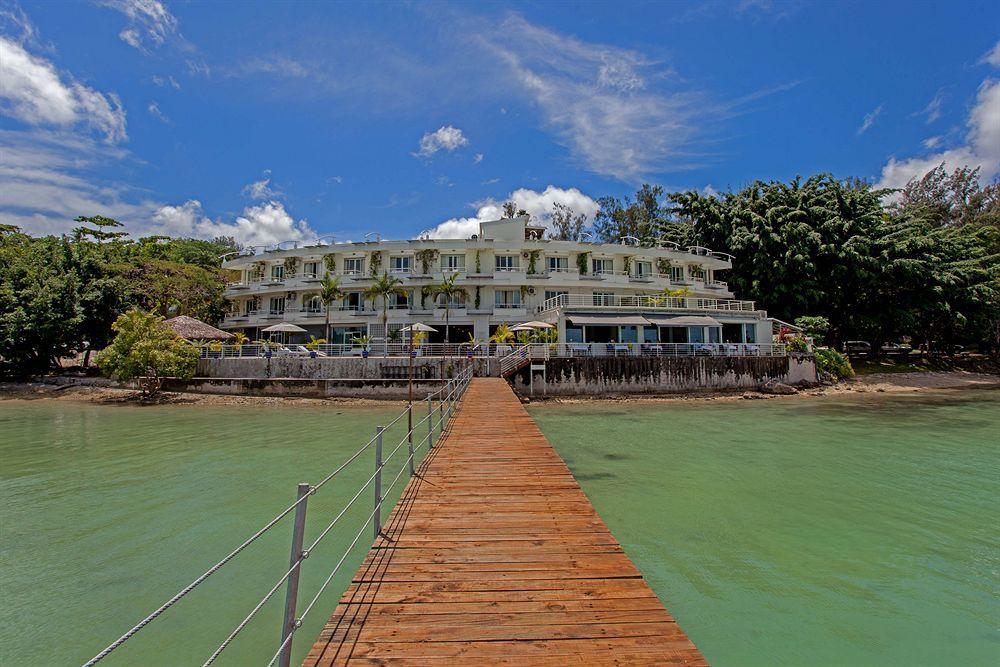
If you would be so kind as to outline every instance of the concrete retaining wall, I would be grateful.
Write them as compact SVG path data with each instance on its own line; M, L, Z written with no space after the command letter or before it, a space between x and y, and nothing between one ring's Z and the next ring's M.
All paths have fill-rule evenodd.
M629 357L554 358L545 362L547 379L544 390L547 395L559 396L582 395L672 393L706 390L754 389L770 379L793 385L816 382L815 360L810 356L764 357ZM529 394L529 369L525 368L510 377L516 391L523 394ZM537 370L534 380L535 396L543 394L542 374Z
M408 369L408 360L404 357L381 357L371 356L367 359L359 357L274 357L269 359L252 357L216 359L199 359L195 376L206 378L264 379L271 378L318 379L405 379ZM495 375L499 374L499 361L460 357L418 357L413 360L413 377L424 379L437 379L455 377L471 364L475 366L476 376Z
M406 400L408 393L407 381L396 379L314 379L292 378L251 379L243 378L212 378L196 377L189 381L165 380L163 388L168 391L180 391L198 393L257 396L275 396L321 398L354 398ZM440 390L447 382L443 380L414 381L413 393L415 400L422 400L431 393Z

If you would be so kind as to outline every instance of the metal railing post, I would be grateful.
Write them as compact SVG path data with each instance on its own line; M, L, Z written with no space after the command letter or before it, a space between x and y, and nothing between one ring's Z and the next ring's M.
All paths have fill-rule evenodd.
M412 407L412 402L408 404L407 410L409 430L407 434L409 462L409 472L412 477L415 473L414 457L413 434Z
M383 465L382 458L382 435L385 427L377 425L376 430L375 455L374 503L373 526L374 539L377 539L380 533L381 523L381 504L382 500L381 489L381 473Z
M290 663L292 642L289 638L287 645L285 643L288 637L295 629L298 588L303 556L302 552L306 514L307 498L311 491L311 486L307 483L299 483L297 491L297 498L298 502L294 517L289 569L293 569L287 581L285 607L280 642L280 646L284 646L278 661L279 667L289 667Z
M427 399L428 416L427 414L428 428L428 450L434 446L433 417L433 403L432 396L428 394Z

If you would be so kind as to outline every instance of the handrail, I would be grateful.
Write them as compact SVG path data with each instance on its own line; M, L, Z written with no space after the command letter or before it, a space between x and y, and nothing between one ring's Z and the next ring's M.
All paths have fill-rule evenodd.
M283 625L281 646L270 664L281 658L281 665L288 665L288 650L293 635L351 552L371 520L378 519L385 495L398 481L406 469L413 475L415 451L426 443L429 449L434 446L434 430L443 435L459 401L473 378L473 369L471 365L438 390L429 394L420 402L428 405L427 415L414 423L412 417L414 402L384 426L378 427L375 435L353 454L314 485L301 485L299 498L271 519L227 555L85 663L85 667L95 665L121 646L231 561L292 512L296 512L296 531L303 530L308 499L374 445L376 449L376 470L346 504L307 547L297 553L286 571L215 650L203 665L211 665L285 584L296 593L292 598L297 598L298 578L303 562L341 520L347 512L374 482L376 489L374 509L366 518L361 530L348 547L319 591L300 616ZM409 444L406 462L384 492L378 488L382 470L405 443ZM385 459L381 458L382 435L386 429L400 422L404 416L409 416L407 432ZM415 446L413 435L418 428L426 430L426 434ZM293 615L296 600L292 599L290 608ZM375 531L379 531L382 525L376 522Z

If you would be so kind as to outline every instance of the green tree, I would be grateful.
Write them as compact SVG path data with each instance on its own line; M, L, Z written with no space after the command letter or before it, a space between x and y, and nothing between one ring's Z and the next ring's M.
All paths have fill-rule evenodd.
M551 237L556 240L575 241L580 241L583 237L589 216L584 213L575 213L566 205L559 203L555 203L551 214L552 228Z
M664 193L663 186L644 184L635 194L634 198L627 196L620 200L616 197L608 196L598 199L599 209L594 220L594 232L598 240L603 243L619 243L622 238L627 236L638 238L643 244L652 245L659 227L670 218L670 212L660 203Z
M161 389L163 377L175 377L186 380L194 376L199 352L196 348L179 337L165 325L162 317L136 309L132 309L119 317L112 326L116 334L110 346L98 353L97 363L103 372L122 380L140 379L141 392L147 396L155 394Z
M379 297L382 302L382 318L384 340L388 340L387 314L389 299L397 295L405 295L405 291L402 288L402 280L383 272L381 276L376 278L372 284L365 291L365 296L371 298L374 303ZM384 356L387 356L387 344L384 347Z
M325 318L325 332L326 340L330 341L330 309L333 304L344 298L344 292L340 285L339 277L331 276L328 274L321 279L319 297L324 306Z
M121 239L127 236L127 232L121 231L106 231L105 228L113 229L125 226L122 223L115 219L103 216L78 216L74 221L80 223L94 225L96 229L83 226L75 228L73 231L75 239L79 241L89 237L100 243L107 240L114 240Z
M465 288L454 284L459 274L457 272L452 275L444 277L441 283L430 286L430 293L437 297L441 297L445 313L446 328L445 335L445 342L450 342L450 309L452 300L466 293Z
M802 316L795 319L794 325L802 329L805 336L811 337L816 345L822 345L824 340L830 329L830 324L827 318L820 316Z

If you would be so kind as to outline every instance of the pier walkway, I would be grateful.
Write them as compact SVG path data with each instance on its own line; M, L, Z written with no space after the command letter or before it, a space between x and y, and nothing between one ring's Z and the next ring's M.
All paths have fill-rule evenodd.
M443 439L432 449L409 484L303 664L308 667L356 664L444 665L451 664L483 665L650 664L705 665L706 661L663 606L597 514L568 469L503 380L496 378L473 379Z

